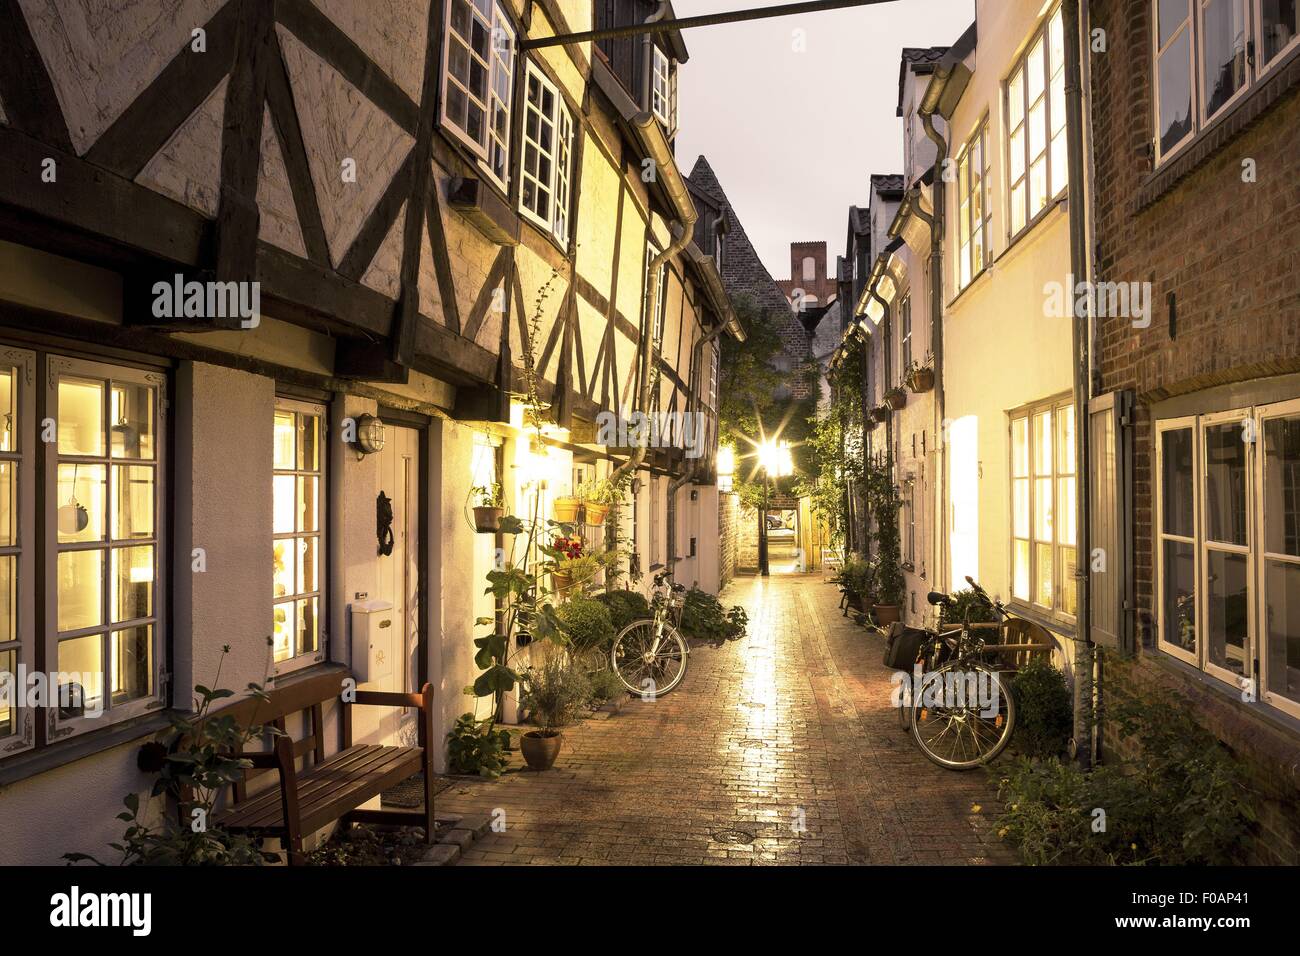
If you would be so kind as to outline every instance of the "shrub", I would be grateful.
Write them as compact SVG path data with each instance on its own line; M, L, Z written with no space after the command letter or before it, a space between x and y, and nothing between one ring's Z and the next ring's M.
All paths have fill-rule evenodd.
M645 597L637 591L617 589L608 591L596 596L596 600L603 604L609 611L615 634L634 621L651 617L650 607Z
M577 649L582 650L592 648L609 647L615 638L616 632L609 610L604 604L594 599L576 594L557 609L557 618L561 629Z
M491 779L499 777L508 764L510 757L510 739L508 731L495 729L492 719L478 721L472 713L465 713L458 718L453 728L447 735L449 768L455 773L474 774Z
M592 672L588 676L591 692L590 702L598 706L616 698L625 693L626 689L614 671L609 669Z
M525 684L522 702L539 728L545 731L568 725L580 716L592 696L591 685L587 674L576 664L567 659L567 655L553 654L539 667L529 668L524 679Z
M1016 706L1016 722L1015 733L1017 750L1029 757L1046 757L1057 756L1064 753L1072 727L1072 705L1071 696L1063 674L1048 661L1043 659L1034 659L1016 674L1011 681L1011 690Z
M683 634L705 640L717 642L739 638L744 635L748 617L738 605L726 612L716 597L698 588L693 588L687 593L681 616L680 629Z
M838 581L849 594L859 597L866 597L872 595L874 572L872 566L867 560L859 556L852 555L847 558L839 575Z
M1140 696L1122 681L1113 685L1111 714L1120 734L1140 742L1142 752L1133 759L1084 772L1053 757L1045 760L1018 759L1000 783L999 794L1006 808L999 820L999 834L1017 846L1026 863L1079 865L1098 864L1222 865L1233 862L1235 849L1256 816L1244 786L1241 769L1219 742L1190 718L1191 708L1183 696L1161 689L1144 689Z
M970 623L985 623L998 621L995 614L979 597L973 589L965 588L950 595L952 604L940 607L939 625L962 624L968 612Z

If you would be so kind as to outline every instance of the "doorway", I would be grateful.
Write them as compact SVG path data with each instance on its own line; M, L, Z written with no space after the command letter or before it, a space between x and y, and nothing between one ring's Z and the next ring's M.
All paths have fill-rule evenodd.
M797 573L805 570L800 542L799 525L799 513L797 509L768 509L765 516L769 556L769 571L773 574Z
M385 555L376 548L374 584L370 599L392 602L391 614L383 615L380 624L384 653L391 656L394 665L382 676L359 686L364 690L392 692L417 692L420 686L421 627L420 588L420 429L385 422L385 443L379 454L374 501L381 492L390 500L392 511L392 551ZM354 739L355 743L417 746L417 712L408 708L363 707L354 709Z

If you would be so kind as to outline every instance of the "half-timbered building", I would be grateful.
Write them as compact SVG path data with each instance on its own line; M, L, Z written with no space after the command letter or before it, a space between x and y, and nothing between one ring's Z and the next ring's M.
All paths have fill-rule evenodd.
M547 518L552 499L622 467L636 474L617 520L629 547L622 581L667 562L683 584L718 589L715 391L718 335L740 334L713 261L691 242L696 214L673 155L677 64L688 56L679 34L664 31L633 41L544 44L547 38L667 14L666 3L536 0L183 0L0 0L0 670L79 674L81 707L5 705L0 720L0 862L56 862L63 851L96 850L121 831L114 815L124 794L148 788L135 753L198 684L291 686L326 668L353 668L375 690L434 688L436 742L473 702L461 692L474 678L475 619L494 615L484 580L506 540L474 531L472 489L501 483L508 511ZM690 412L704 427L673 428L662 447L634 448L602 441L601 416L638 411ZM353 728L357 740L413 742L417 728L394 709Z

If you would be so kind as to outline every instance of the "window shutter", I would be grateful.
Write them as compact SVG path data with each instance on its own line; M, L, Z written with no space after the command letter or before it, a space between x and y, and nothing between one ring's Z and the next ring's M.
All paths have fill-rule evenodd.
M1132 517L1132 392L1120 391L1107 394L1089 401L1089 417L1091 465L1088 485L1092 555L1081 555L1090 567L1091 639L1095 644L1129 654L1133 652L1134 614L1132 587L1133 524Z

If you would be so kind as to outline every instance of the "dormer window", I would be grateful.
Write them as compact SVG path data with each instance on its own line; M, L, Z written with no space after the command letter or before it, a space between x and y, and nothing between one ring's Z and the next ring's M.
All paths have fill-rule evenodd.
M651 82L651 106L653 114L663 125L667 134L671 136L675 132L677 119L676 108L676 75L671 59L657 46L652 46L653 56Z

